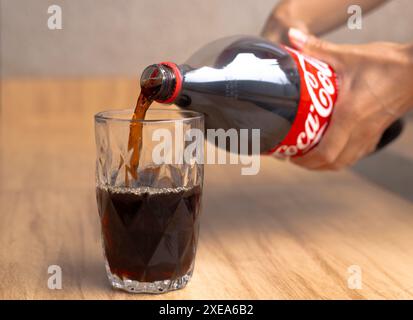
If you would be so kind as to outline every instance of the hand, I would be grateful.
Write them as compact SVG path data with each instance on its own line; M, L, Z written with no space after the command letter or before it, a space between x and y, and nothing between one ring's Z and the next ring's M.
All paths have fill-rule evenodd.
M348 18L347 9L355 1L351 0L336 0L332 1L318 0L279 0L270 14L261 33L264 38L273 42L286 44L290 45L289 41L288 32L289 28L296 28L305 32L320 35L333 30L346 22ZM388 0L363 0L358 3L362 9L363 15L385 2Z
M298 19L293 16L294 11L290 8L291 3L287 1L283 1L274 8L269 16L266 21L261 33L261 36L270 41L276 43L280 43L288 45L291 45L290 40L288 34L288 30L293 27L301 30L306 32L310 32L309 31L303 19Z
M305 168L319 170L337 170L351 165L360 159L374 151L384 130L394 121L399 118L413 106L413 51L411 46L392 43L375 43L359 45L338 45L324 41L295 29L290 29L289 37L292 44L304 53L327 63L336 71L338 79L338 97L328 129L318 145L302 157L292 158L292 162Z

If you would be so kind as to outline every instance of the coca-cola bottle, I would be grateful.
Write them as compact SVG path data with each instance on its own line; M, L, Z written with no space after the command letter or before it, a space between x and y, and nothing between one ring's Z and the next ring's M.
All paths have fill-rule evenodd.
M205 114L205 124L207 128L240 129L260 129L260 149L262 153L269 153L280 157L297 156L304 154L317 144L327 128L339 93L338 80L332 68L325 63L307 56L289 47L275 44L258 37L235 36L215 41L201 48L184 64L165 62L148 66L143 72L141 78L141 87L153 94L152 99L165 104L174 103L180 107L195 110ZM378 146L379 149L398 136L402 129L402 121L396 121L385 132ZM156 86L149 90L146 86Z

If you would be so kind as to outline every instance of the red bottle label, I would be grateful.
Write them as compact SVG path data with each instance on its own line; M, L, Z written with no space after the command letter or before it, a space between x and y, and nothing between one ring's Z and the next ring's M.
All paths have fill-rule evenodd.
M300 76L300 99L296 116L288 133L281 143L268 152L277 157L290 157L303 155L317 145L326 130L330 120L337 97L337 91L336 76L332 68L325 63L313 58L306 56L295 50L288 47L285 47L297 64Z

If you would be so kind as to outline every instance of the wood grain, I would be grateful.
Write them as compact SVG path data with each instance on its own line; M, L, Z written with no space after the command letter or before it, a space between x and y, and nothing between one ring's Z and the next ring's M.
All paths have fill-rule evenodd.
M185 289L157 296L128 294L111 289L105 275L99 233L99 224L94 191L94 147L93 114L104 109L132 106L138 93L136 81L127 79L96 79L42 80L20 79L3 81L1 90L0 137L0 299L7 299L316 299L352 299L413 298L413 214L412 151L412 121L399 143L380 154L364 161L354 169L335 173L317 173L306 171L279 160L262 157L260 174L253 176L242 176L238 165L206 166L200 242L193 279ZM48 290L48 265L59 264L63 271L63 290ZM356 264L362 269L362 290L348 289L348 267Z

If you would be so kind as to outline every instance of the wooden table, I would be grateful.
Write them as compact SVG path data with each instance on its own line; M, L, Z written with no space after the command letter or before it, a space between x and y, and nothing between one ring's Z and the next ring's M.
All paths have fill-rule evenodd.
M282 161L266 157L262 157L260 174L254 176L240 176L240 167L235 165L206 166L200 242L193 279L185 289L162 295L134 295L112 290L106 278L101 250L99 224L94 191L94 145L93 114L102 109L126 107L133 104L138 92L137 81L128 79L97 79L39 80L3 80L1 89L0 138L1 161L0 177L0 299L190 299L350 299L413 298L413 143L408 137L413 135L412 120L399 142L382 153L360 163L356 168L336 173L309 172ZM61 266L63 274L63 290L50 290L47 286L49 264ZM361 268L362 289L350 289L348 284L353 268Z

